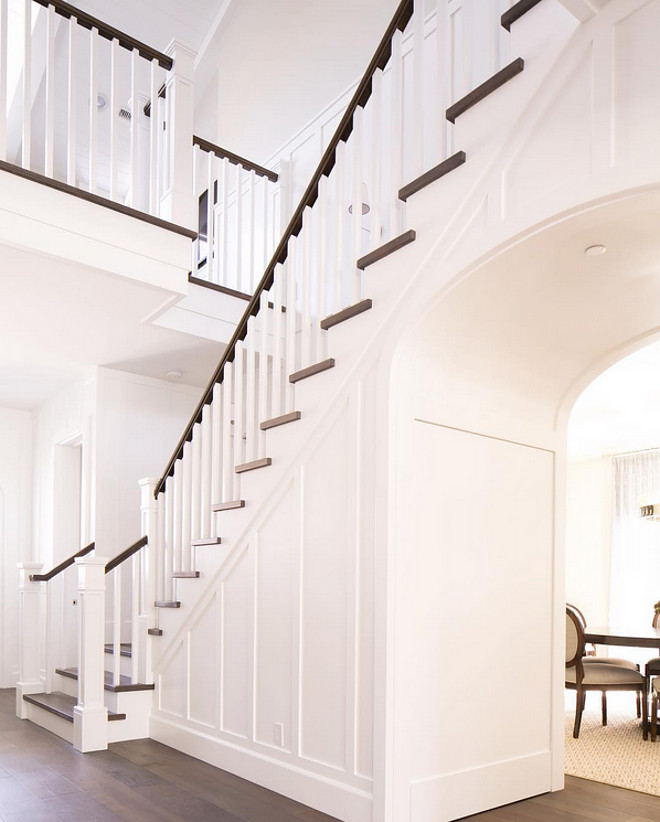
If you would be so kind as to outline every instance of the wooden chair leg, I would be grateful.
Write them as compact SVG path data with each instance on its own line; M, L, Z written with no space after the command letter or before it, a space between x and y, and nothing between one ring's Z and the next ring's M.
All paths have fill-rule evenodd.
M579 736L582 714L584 709L586 693L579 690L577 690L576 697L576 714L573 732L573 736L576 740Z
M642 722L643 738L645 741L648 740L648 701L644 692L644 698L642 701ZM638 700L641 695L638 690Z
M606 691L602 691L601 701L602 711L602 725L605 726L607 725L607 708Z
M641 719L641 692L638 691L636 695L636 705L637 717ZM646 691L644 695L646 699Z
M657 693L654 689L652 693L651 712L651 741L654 742L656 741L657 733Z

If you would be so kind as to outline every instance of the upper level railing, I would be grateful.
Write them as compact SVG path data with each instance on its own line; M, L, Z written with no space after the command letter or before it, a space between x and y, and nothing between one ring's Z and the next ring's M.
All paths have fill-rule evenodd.
M397 32L403 32L412 16L414 9L414 0L402 0L372 58L346 110L272 256L258 285L239 322L215 371L193 413L178 443L156 488L156 497L163 491L168 477L173 475L176 462L182 458L185 443L191 440L194 424L202 422L202 413L204 406L212 403L215 384L222 383L226 365L235 359L237 343L247 338L249 319L257 314L264 294L272 288L276 267L285 263L289 254L290 241L301 233L305 211L315 205L318 198L321 181L329 176L336 164L341 144L346 142L353 133L356 115L366 104L373 93L375 72L383 72L393 54L393 40ZM354 233L361 244L361 229L362 208L355 208L353 212ZM363 187L360 182L355 202L361 201ZM287 308L292 315L294 306L290 303ZM342 186L336 199L341 199ZM337 225L341 232L344 226Z
M4 170L20 169L38 179L37 175L110 203L170 222L193 226L194 214L191 185L190 141L192 134L192 53L173 41L165 54L61 0L0 0L0 161ZM173 203L173 190L186 191L179 184L182 174L191 193L186 202ZM184 78L178 93L160 97L158 91ZM143 112L149 102L152 117Z

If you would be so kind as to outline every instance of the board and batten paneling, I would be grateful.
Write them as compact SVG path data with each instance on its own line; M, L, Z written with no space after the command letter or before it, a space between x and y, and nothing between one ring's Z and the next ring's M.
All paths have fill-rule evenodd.
M186 750L256 781L263 779L263 763L285 765L290 795L304 796L308 804L315 789L341 791L343 785L364 803L370 795L373 769L374 595L374 502L376 379L374 371L358 381L328 411L325 421L281 480L235 542L223 531L227 554L220 561L216 576L194 607L176 642L163 656L156 670L160 698L155 721L159 730L180 727L189 731ZM252 769L234 755L237 749L254 756ZM211 739L226 753L215 756L208 751ZM241 492L250 496L248 485Z

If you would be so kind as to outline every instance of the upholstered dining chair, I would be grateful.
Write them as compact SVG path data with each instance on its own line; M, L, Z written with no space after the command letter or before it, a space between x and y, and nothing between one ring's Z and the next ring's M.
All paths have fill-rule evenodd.
M585 650L585 631L581 620L574 610L567 606L566 615L565 687L576 691L576 713L573 734L578 739L587 691L601 691L604 699L606 691L635 691L641 698L643 738L648 739L646 686L644 676L636 669L597 660L585 664L584 656ZM606 725L606 712L603 718ZM660 677L658 683L660 688Z
M590 664L594 662L616 665L633 670L640 671L639 665L632 661L622 658L597 656L595 645L591 645L589 651L585 650L585 655L583 658L583 664ZM576 606L566 602L566 607L572 610L581 622L582 628L586 631L587 622L583 612ZM603 690L601 700L602 724L607 726L607 703L606 692ZM637 716L641 718L641 695L638 691L636 701ZM647 677L646 684L646 694L648 694L649 685ZM660 675L660 669L656 672Z

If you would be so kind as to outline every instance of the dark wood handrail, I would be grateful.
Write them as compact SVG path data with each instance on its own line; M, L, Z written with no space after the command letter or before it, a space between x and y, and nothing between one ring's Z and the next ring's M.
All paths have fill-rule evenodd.
M75 559L86 555L93 551L96 543L92 542L53 568L45 574L30 574L30 580L35 582L40 581L48 581L50 580L75 563Z
M139 540L119 554L107 563L105 567L105 574L109 573L138 551L143 547L148 544L148 537L144 536Z
M270 289L273 283L276 266L287 259L289 239L301 233L304 209L314 205L318 197L318 189L321 178L330 174L335 164L338 145L348 139L353 129L353 117L358 107L364 107L371 96L373 77L377 69L384 70L390 58L392 50L392 39L397 30L403 31L412 16L414 9L414 0L402 0L395 13L359 84L294 213L255 291L224 352L222 357L170 459L165 470L156 487L154 494L156 498L164 489L168 477L173 475L176 461L182 457L185 443L191 440L194 425L202 420L203 406L211 404L215 383L222 383L224 365L234 360L236 343L246 338L249 318L258 313L261 294Z
M274 172L264 167L246 159L228 150L214 144L209 141L197 136L193 136L193 145L197 146L204 151L213 154L222 159L227 159L230 163L241 166L248 171L253 171L257 174L268 179L274 183L278 181L278 175Z
M111 26L62 0L32 0L44 7L53 6L55 12L68 19L74 17L78 24L89 30L96 29L101 37L110 40L117 39L120 46L130 51L137 50L141 57L150 61L157 59L160 66L169 71L173 66L173 59L165 54L155 49L125 33Z

